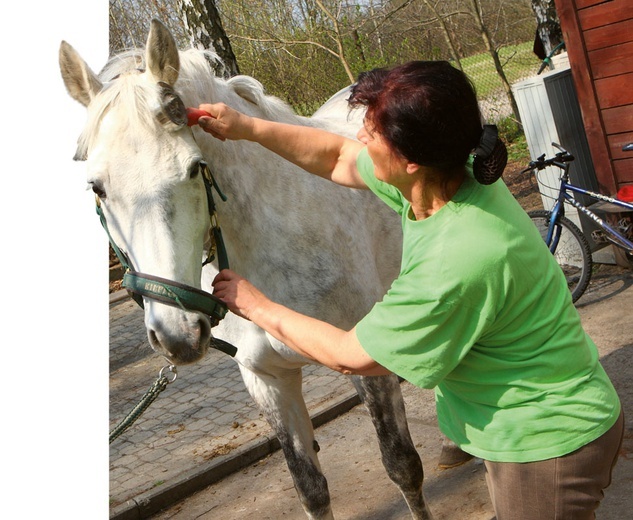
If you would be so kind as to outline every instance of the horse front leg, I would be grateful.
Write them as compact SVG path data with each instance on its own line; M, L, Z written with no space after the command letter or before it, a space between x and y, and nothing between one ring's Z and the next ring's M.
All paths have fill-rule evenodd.
M248 368L240 366L244 382L250 394L264 415L278 438L297 493L308 518L312 520L333 520L329 492L326 479L321 470L317 455L319 448L314 436L313 426L302 393L302 373L300 368L276 370L274 375L251 372Z
M356 376L351 378L361 399L368 410L377 433L383 464L390 478L400 490L411 512L412 518L416 520L434 520L426 504L423 493L423 482L424 474L421 460L411 438L406 417L405 408L398 377L394 375L389 376L371 377Z

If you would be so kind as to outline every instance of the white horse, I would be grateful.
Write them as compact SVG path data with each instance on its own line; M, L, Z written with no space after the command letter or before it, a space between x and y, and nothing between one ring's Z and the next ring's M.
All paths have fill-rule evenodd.
M323 128L354 137L361 119L349 117L340 94L310 119L297 116L282 101L264 94L261 84L248 76L220 79L213 74L209 61L218 59L211 53L194 50L179 53L170 32L159 22L152 21L145 51L135 51L112 58L98 77L70 45L63 41L59 53L62 75L70 95L88 108L88 120L79 140L76 159L87 159L88 184L98 196L112 239L126 253L135 270L199 288L210 289L210 281L218 270L213 264L200 268L210 227L205 188L200 173L200 161L206 161L228 201L218 203L217 212L232 269L249 279L275 301L341 327L351 327L381 298L398 272L401 253L401 237L398 217L369 192L343 188L306 173L256 144L245 142L222 142L184 123L184 106L196 107L203 102L222 102L258 117ZM310 362L247 321L230 314L212 332L239 349L235 357L249 393L265 415L279 439L300 500L309 519L333 519L327 485L317 458L318 447L301 390L301 367ZM401 491L415 519L431 519L423 497L423 466L409 434L399 382L396 377L354 377L354 383L376 427L384 467ZM213 341L210 321L204 314L145 298L145 325L151 347L177 365L197 361Z

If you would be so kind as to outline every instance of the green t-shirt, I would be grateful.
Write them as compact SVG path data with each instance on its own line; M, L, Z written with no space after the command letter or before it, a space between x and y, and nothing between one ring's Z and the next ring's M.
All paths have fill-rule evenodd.
M502 181L484 187L468 176L452 200L429 218L416 222L408 202L396 188L375 178L372 162L364 149L359 156L357 166L369 188L402 216L403 248L400 274L384 297L357 326L356 333L362 347L374 360L417 386L435 389L438 420L441 431L467 452L490 461L523 462L542 460L567 454L598 438L614 424L620 412L620 401L599 360L597 348L584 331L561 270L537 230Z

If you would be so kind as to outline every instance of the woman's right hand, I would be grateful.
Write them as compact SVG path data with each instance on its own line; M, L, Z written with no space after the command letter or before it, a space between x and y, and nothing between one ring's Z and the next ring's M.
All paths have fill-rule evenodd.
M248 116L222 103L215 104L201 104L199 108L208 113L211 117L200 117L197 122L204 131L221 140L246 140L257 143L308 172L324 178L341 185L356 188L367 188L356 167L356 161L359 151L365 146L358 141L311 126L300 124L300 119L294 124L277 122L262 118Z
M198 121L199 126L206 132L223 141L227 139L231 140L248 139L252 133L252 118L233 109L221 102L216 104L201 104L199 108L208 113L211 117L201 117Z

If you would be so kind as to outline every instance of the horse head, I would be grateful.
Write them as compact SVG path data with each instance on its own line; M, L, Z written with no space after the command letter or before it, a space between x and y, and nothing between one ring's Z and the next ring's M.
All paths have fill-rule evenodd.
M98 77L68 43L62 42L60 50L60 66L63 80L70 95L87 108L87 123L79 139L76 159L87 161L87 180L89 188L96 194L112 240L125 254L134 270L200 289L203 248L210 226L207 197L201 171L202 155L187 124L186 107L174 89L179 73L179 54L173 37L159 21L152 21L144 57L140 53L119 56ZM151 347L175 364L191 363L201 358L212 340L210 320L202 313L144 297L145 322Z

